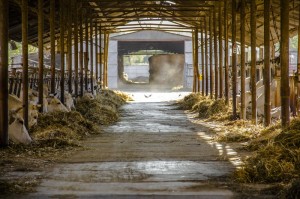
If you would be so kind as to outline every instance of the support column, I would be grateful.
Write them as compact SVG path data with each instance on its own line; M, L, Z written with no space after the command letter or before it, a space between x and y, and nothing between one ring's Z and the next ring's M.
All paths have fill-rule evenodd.
M227 0L224 0L224 27L225 45L224 59L225 73L225 91L224 96L225 94L225 102L228 106L229 104L229 70L228 59L229 55L228 48L228 9Z
M209 43L210 51L209 49L210 61L210 98L213 99L213 95L214 81L213 60L213 42L212 35L213 37L212 30L213 25L212 22L212 17L213 13L212 15L213 9L209 17L209 34L210 32L209 39Z
M270 0L264 0L264 86L264 93L265 97L264 106L264 124L265 126L269 126L271 122L271 105L270 86L271 81L270 56Z
M72 0L69 0L68 3L69 3L67 11L67 20L68 24L67 26L68 30L67 35L67 56L68 74L68 90L72 95L72 72L73 74L72 67L72 32L73 34L72 25L72 10L73 6L72 4Z
M299 14L298 29L298 48L297 65L297 93L296 104L297 102L296 108L297 114L299 117L300 113L300 103L298 102L300 99L300 38L299 40L300 34L300 5L299 7L299 11L298 9Z
M51 60L51 84L50 93L55 93L55 63L56 65L55 56L55 0L51 0L50 3L50 42Z
M88 14L88 10L86 10L85 25L85 49L84 58L85 74L85 89L87 92L88 88L88 60L89 62L88 54L88 50L89 44L88 46L89 41L88 26L88 17L86 15Z
M80 58L79 56L80 64L80 96L83 96L84 88L84 59L83 55L84 57L83 44L83 14L82 9L83 8L79 9L79 22L80 28L79 26L80 30L79 28L80 36Z
M207 19L205 16L205 24L204 22L205 26L205 87L206 85L205 90L206 96L208 96L208 90L209 92L208 85L209 85L208 82L208 76L209 78L208 73L208 42L207 33L208 35L207 28Z
M223 96L223 42L222 38L223 36L222 30L223 32L222 25L223 27L222 20L223 16L222 15L222 1L220 1L219 4L219 90L219 98L222 98Z
M64 103L64 96L65 78L65 48L64 43L65 36L64 19L64 0L60 0L60 60L61 58L60 62L61 68L60 66L61 71L60 90L61 102Z
M289 100L290 92L288 88L289 88L289 1L284 0L280 0L280 21L281 37L280 46L281 46L280 50L281 72L281 108L282 126L284 127L288 126L290 121Z
M38 99L40 106L41 104L40 111L41 113L43 110L43 92L44 70L44 64L43 45L43 37L44 25L43 6L43 0L38 0L38 47L39 63L38 61L39 69L39 79L38 88L39 94Z
M74 2L75 6L73 7L75 7L74 12L75 10L74 21L74 62L75 78L75 93L74 93L77 98L78 94L78 65L79 67L78 58L78 26L78 8L77 4L78 5L77 1Z
M205 75L204 59L204 46L203 33L204 35L203 30L203 24L205 23L201 23L201 61L202 75L201 73L202 77L201 79L202 81L202 96L204 96L204 88L205 86L204 81L206 76Z
M195 58L195 30L193 30L192 33L192 51L193 67L193 85L192 90L195 94L196 90L197 84L196 80L197 82L196 77L196 73Z
M251 69L250 76L252 99L251 97L252 107L252 123L255 124L257 123L256 96L256 8L256 0L252 0L251 3L250 15L251 37Z
M93 47L94 49L93 35L93 19L91 15L90 20L90 70L91 92L94 93L94 80L93 82L94 76L94 54Z
M99 80L99 75L98 77L99 72L98 67L98 47L99 49L98 44L98 27L96 22L95 27L95 56L96 54L95 59L95 70L96 70L95 72L96 84Z
M241 26L241 119L245 120L246 119L246 115L245 98L245 80L246 76L245 65L245 0L241 0L241 10L240 14Z
M0 142L0 146L3 147L8 146L8 17L8 1L6 0L0 0L0 89Z
M28 128L28 121L29 123L28 114L29 110L28 109L28 64L28 0L22 0L22 71L23 69L22 77L22 81L23 97L22 95L23 103L23 112L24 124L27 130Z
M99 71L100 75L100 80L99 78L100 84L100 89L102 89L103 83L103 71L102 56L102 52L103 54L102 47L102 35L101 30L102 32L101 27L101 23L100 23L99 38L100 48L100 52L99 50L100 55L99 59L100 65Z
M219 80L218 71L219 73L218 66L218 46L217 29L217 19L216 14L217 10L216 7L216 3L213 8L213 20L214 40L214 49L215 71L215 99L217 99L219 94L219 89L218 91L219 85Z
M236 64L237 58L237 53L236 34L236 0L232 0L232 98L233 114L233 118L236 118L237 116L237 103L236 98L237 90L236 86L237 80L237 62Z

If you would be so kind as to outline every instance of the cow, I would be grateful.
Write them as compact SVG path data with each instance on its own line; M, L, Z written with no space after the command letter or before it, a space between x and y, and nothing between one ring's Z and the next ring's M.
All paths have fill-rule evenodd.
M25 126L23 118L22 118L16 113L19 112L22 108L22 107L14 111L10 111L10 119L11 117L13 121L10 121L10 123L8 129L8 133L9 139L11 139L14 143L19 144L23 144L27 145L31 143L32 141L31 137L29 136L28 131Z
M60 111L65 112L69 112L68 108L55 96L51 95L47 98L48 102L48 111L49 113L52 112Z
M29 127L31 127L37 124L38 114L38 110L40 107L41 106L37 105L29 103L28 108L29 108L28 115L29 123ZM23 107L23 104L21 100L16 96L10 94L9 96L8 103L8 108L10 111L14 111L20 109L18 108ZM18 110L17 116L18 114L19 118L23 118L23 109L19 111Z

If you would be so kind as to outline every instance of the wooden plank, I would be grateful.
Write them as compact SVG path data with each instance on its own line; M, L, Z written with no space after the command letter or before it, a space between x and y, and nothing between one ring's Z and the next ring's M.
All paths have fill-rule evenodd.
M245 22L246 24L245 17L245 0L241 0L241 5L240 20L241 28L240 26L241 32L240 30L241 38L241 115L241 119L246 120L246 116L245 97L245 80L246 76L245 65Z
M232 0L232 104L233 114L233 118L236 119L237 115L237 102L236 98L237 92L237 85L236 87L237 79L237 53L236 34L236 0Z
M39 63L38 61L39 71L38 90L38 102L41 106L40 109L40 113L41 111L42 113L44 104L43 103L43 90L44 72L44 65L43 42L44 21L43 8L44 0L38 0L38 41L38 55Z
M251 2L250 11L251 11L250 16L251 36L251 69L250 74L251 88L252 98L251 96L252 108L252 123L255 124L257 123L257 112L256 107L257 109L256 102L256 9L257 11L256 4L256 0L252 0Z
M222 18L223 20L222 9L222 1L220 1L219 4L219 90L219 98L222 98L223 96L223 78L223 37L223 23Z
M65 100L64 99L65 75L65 46L64 41L65 37L64 16L64 0L60 0L60 36L60 62L61 72L60 89L60 94L61 98L60 99L63 104Z
M217 26L217 18L216 16L217 12L217 8L215 3L215 6L213 8L213 26L214 44L214 55L215 75L215 99L217 99L219 95L219 79L218 58L218 49Z
M225 94L224 92L225 98L225 102L228 106L229 104L229 68L228 59L229 55L228 46L228 9L227 0L224 0L224 25L225 47L224 57L225 75Z
M50 91L53 95L54 94L56 89L55 88L55 67L56 63L55 58L55 0L50 0L50 42L51 60L51 82Z

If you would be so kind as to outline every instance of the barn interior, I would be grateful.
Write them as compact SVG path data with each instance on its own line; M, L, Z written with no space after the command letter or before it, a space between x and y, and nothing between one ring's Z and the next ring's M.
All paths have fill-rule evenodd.
M215 103L222 103L218 108L226 108L226 121L245 124L249 129L261 132L260 128L271 128L278 133L267 138L274 140L274 147L279 141L294 140L292 144L283 145L292 148L293 157L278 166L282 171L287 168L294 171L281 178L248 179L248 181L268 183L287 182L293 184L289 177L294 180L299 169L299 150L292 147L299 146L300 129L292 122L298 120L300 112L300 49L300 0L145 0L0 0L0 144L2 152L10 147L9 134L12 116L21 109L23 114L18 113L18 118L24 127L29 130L31 109L30 96L33 89L36 93L38 111L41 116L48 102L45 98L54 96L58 104L67 105L69 98L74 99L75 107L77 101L88 95L95 99L99 95L108 96L111 90L133 91L127 98L138 97L143 99L141 106L153 111L160 106L154 97L171 100L170 96L175 99L189 95L182 101L192 99L194 105L185 105L180 108L195 111L199 116ZM137 132L130 128L135 125L148 129L148 125L139 124L129 118L135 113L130 105L127 117L122 118L128 122L128 126L120 124L111 128L116 132ZM205 146L213 146L215 151L221 150L219 144L211 144L202 133L206 128L195 127L196 137L205 141ZM174 130L172 121L177 119L165 105L166 114L162 118L170 116L167 132L185 128L182 123ZM17 109L12 110L8 102L12 95L23 105ZM149 131L154 129L155 124L151 119L156 117L156 111L150 117L143 120L152 124ZM295 128L291 134L286 133L282 139L277 137L291 128ZM138 113L142 112L144 117L148 113L136 107ZM45 96L45 84L49 89L49 96ZM160 89L162 93L153 93L152 88ZM226 148L222 145L228 156L231 147ZM277 148L281 156L287 151ZM171 92L169 97L164 98L164 92ZM18 55L11 55L14 49L19 51ZM212 125L206 121L202 121L201 125ZM96 159L100 162L110 161L109 156L106 160ZM219 119L209 118L218 124ZM198 172L190 164L191 171ZM114 104L114 108L118 109L120 105ZM255 132L251 139L259 134ZM151 162L156 157L151 155ZM216 130L213 124L210 129ZM178 155L183 151L177 150ZM126 136L125 140L132 139ZM154 34L159 35L153 39ZM101 103L106 101L101 98Z

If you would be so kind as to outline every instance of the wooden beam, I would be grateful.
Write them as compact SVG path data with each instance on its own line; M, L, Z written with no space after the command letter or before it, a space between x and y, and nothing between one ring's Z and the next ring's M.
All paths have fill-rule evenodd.
M202 83L202 96L204 96L205 88L205 83L204 85L205 79L205 73L204 60L205 62L204 53L204 35L203 26L201 26L201 61L202 75L202 79L201 77Z
M95 71L96 69L95 73L96 83L99 81L99 77L98 73L99 75L98 62L98 47L99 49L98 42L98 26L99 25L95 24Z
M28 126L29 120L28 116L29 118L28 111L29 113L28 104L29 103L28 96L28 0L22 0L22 9L21 7L22 15L22 71L22 86L23 94L22 98L23 106L23 111L24 125L28 130L29 124Z
M300 5L298 8L299 17L298 22L298 45L297 62L297 101L296 99L297 107L296 105L297 109L297 114L299 117L300 113L300 103L298 102L300 97L300 38L299 40L300 32Z
M209 66L208 61L208 40L207 33L208 35L207 28L207 18L205 18L205 24L204 22L205 32L205 84L206 88L205 89L206 96L208 96L209 87L207 86L209 85L208 80L209 77L208 72L208 64Z
M79 24L80 40L80 58L79 56L80 62L80 96L83 96L84 88L84 59L83 55L84 57L83 44L84 46L83 41L83 33L84 35L83 28L83 24L84 26L83 19L83 13L82 9L79 9Z
M88 49L89 45L88 47L89 40L88 21L88 17L86 15L88 14L88 10L86 10L85 17L85 54L84 58L85 72L85 89L87 92L88 88L88 60L89 62L88 53Z
M264 71L264 97L265 95L264 104L264 126L269 126L271 122L271 103L270 88L271 78L270 59L270 6L271 0L264 0Z
M212 17L213 13L213 9L211 13L209 16L209 49L210 47L209 51L210 65L210 98L213 99L213 95L214 81L213 60L213 38L212 40L213 35L212 33L213 25L212 21L213 21Z
M72 21L73 5L72 5L73 0L68 0L67 13L67 58L68 76L68 91L71 95L73 91L72 86L72 72L73 74L72 67L72 36L73 32L72 25Z
M218 46L217 29L217 22L216 11L217 13L216 4L213 8L213 26L214 44L214 56L215 64L214 62L215 68L215 99L217 99L219 94L219 76L218 71L219 73L218 64Z
M224 57L225 75L225 94L224 92L225 98L225 102L228 106L229 104L229 68L228 59L229 55L228 48L228 9L227 0L224 0L224 26L225 48Z
M256 102L256 9L257 11L256 4L256 0L252 0L251 3L250 9L251 13L250 16L251 36L251 70L250 74L251 90L252 95L251 99L252 105L252 123L255 124L257 123L257 112L256 107L257 109Z
M232 0L232 104L233 114L233 118L236 119L237 115L237 102L236 98L237 92L237 85L236 87L237 81L237 53L236 34L236 0Z
M50 42L51 60L51 86L50 91L53 95L56 92L55 85L56 84L55 79L55 65L56 67L55 55L56 51L55 53L55 0L50 0Z
M64 6L64 0L60 0L60 36L60 63L61 67L60 82L60 92L61 99L60 99L63 104L65 100L64 101L65 79L65 49L64 45L65 35L64 20L65 10L63 4Z
M75 79L75 93L74 93L77 98L78 94L78 72L79 64L78 55L79 57L78 50L79 45L78 38L78 25L79 27L78 18L78 5L77 1L74 2L75 6L74 11L75 12L74 17L74 61Z
M223 96L223 63L223 30L223 25L222 18L223 20L222 9L222 1L220 1L219 4L219 90L219 98L222 98Z
M102 25L100 22L99 33L99 38L100 48L100 52L99 50L100 55L99 59L100 65L99 71L100 75L100 80L99 78L100 84L100 89L102 89L103 83L103 71L102 56L103 51L102 48L102 32L101 34L102 30Z
M241 32L240 30L241 38L241 77L241 115L241 119L246 120L246 116L245 97L245 80L246 76L245 65L245 27L246 20L245 22L245 0L241 0L241 4L240 21L240 25Z
M290 119L290 110L289 112L290 106L289 108L290 103L289 99L290 95L289 84L289 1L284 0L280 0L280 11L281 15L280 17L281 21L280 24L281 36L280 47L281 45L280 51L281 73L281 116L282 120L281 122L283 127L285 127L289 125Z
M8 146L8 94L8 17L9 19L8 10L8 1L6 0L0 0L0 89L0 143L0 147L4 147Z
M38 91L39 95L38 96L38 103L41 105L40 109L40 113L41 111L42 113L44 104L43 103L43 90L44 72L44 60L43 47L44 49L43 42L43 38L44 24L44 20L43 9L44 1L42 0L38 0L38 11L39 9L38 16L38 50L39 64L38 62L39 70Z
M90 17L90 75L91 83L90 81L91 87L91 92L94 93L94 87L93 83L94 73L94 50L93 33L93 28L94 26L93 21L93 17Z

